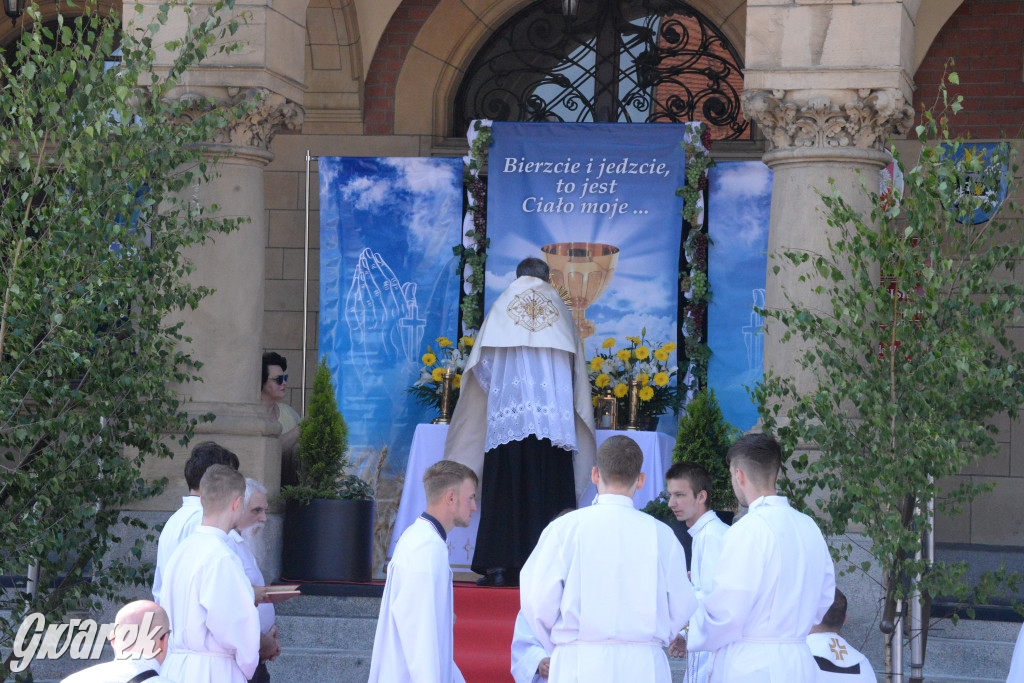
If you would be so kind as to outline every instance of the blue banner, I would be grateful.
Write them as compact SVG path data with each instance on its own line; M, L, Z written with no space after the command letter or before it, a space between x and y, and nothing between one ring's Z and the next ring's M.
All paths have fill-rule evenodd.
M650 343L676 342L679 257L683 201L675 192L685 184L686 158L681 144L694 128L689 124L631 124L497 123L493 125L494 143L489 155L487 224L490 247L488 251L485 300L487 308L514 279L517 262L531 255L546 260L551 268L553 284L564 286L573 300L574 317L589 357L593 357L605 339L614 338L621 349L628 336L639 337L644 327Z
M712 351L708 374L708 383L715 393L726 420L742 431L748 431L758 420L757 410L745 387L753 387L763 377L763 318L753 310L764 306L772 177L772 171L760 161L721 163L711 169L708 208L709 236L712 243L709 249L709 281L712 294L708 318L708 344Z
M457 158L352 158L320 157L320 260L319 353L327 357L335 385L339 407L349 426L350 456L357 472L365 475L386 448L390 470L403 473L415 426L436 416L435 410L417 404L406 389L420 377L421 357L438 336L457 336L459 277L452 247L461 242L463 161Z

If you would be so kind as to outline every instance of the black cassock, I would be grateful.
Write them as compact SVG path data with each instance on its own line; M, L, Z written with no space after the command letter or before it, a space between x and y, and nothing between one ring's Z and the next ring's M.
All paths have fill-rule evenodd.
M555 446L547 438L539 439L531 435L524 439L501 445L486 452L481 485L481 515L472 567L475 573L486 574L487 569L504 568L516 576L532 551L545 527L560 511L576 508L575 487L572 452Z

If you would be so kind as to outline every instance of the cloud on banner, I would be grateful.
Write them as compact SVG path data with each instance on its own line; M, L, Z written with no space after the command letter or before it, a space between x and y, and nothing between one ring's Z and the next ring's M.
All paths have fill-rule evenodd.
M459 278L451 247L461 242L462 198L462 159L320 157L320 261L319 352L327 357L335 384L339 408L348 423L352 461L363 474L374 464L383 447L388 449L389 468L400 473L404 470L415 426L434 417L432 409L417 405L405 389L419 378L421 354L439 336L454 337L457 331Z
M761 380L763 373L763 320L752 308L764 306L772 171L760 161L720 163L711 170L708 206L709 233L712 243L709 249L709 283L713 294L708 317L708 343L712 351L708 374L709 385L714 389L725 418L740 430L747 431L757 422L757 411L745 388Z
M620 345L646 326L648 339L657 342L676 341L679 245L681 233L683 200L674 193L685 184L686 160L681 144L691 124L621 124L493 123L494 143L489 155L488 196L488 252L485 299L488 308L514 278L515 264L529 255L547 260L553 271L563 270L567 289L588 299L584 317L577 312L577 327L582 329L587 354L592 356L603 340L614 336Z

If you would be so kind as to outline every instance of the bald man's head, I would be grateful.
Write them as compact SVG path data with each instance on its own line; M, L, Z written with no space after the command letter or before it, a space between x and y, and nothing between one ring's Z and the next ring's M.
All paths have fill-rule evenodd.
M115 616L115 628L111 636L112 645L116 658L131 658L155 659L161 664L166 655L170 629L168 616L164 609L154 602L147 600L140 600L125 605Z

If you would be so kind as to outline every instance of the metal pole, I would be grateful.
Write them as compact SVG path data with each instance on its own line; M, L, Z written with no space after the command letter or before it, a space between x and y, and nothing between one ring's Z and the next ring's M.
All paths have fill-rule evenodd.
M903 608L902 599L896 603L896 617L894 621L895 627L891 636L891 656L892 662L891 679L891 683L903 683L903 657L902 632L903 628L902 623L902 612Z
M307 148L305 159L306 163L305 192L305 222L304 245L304 275L303 298L302 329L302 361L300 395L300 416L305 418L305 401L307 358L307 331L309 267L309 236L310 194L310 165L311 155Z
M914 586L910 599L910 645L911 655L910 672L911 680L923 680L923 658L922 599L920 587L921 574L917 574L914 579ZM923 552L919 549L915 556L916 561L920 561Z

